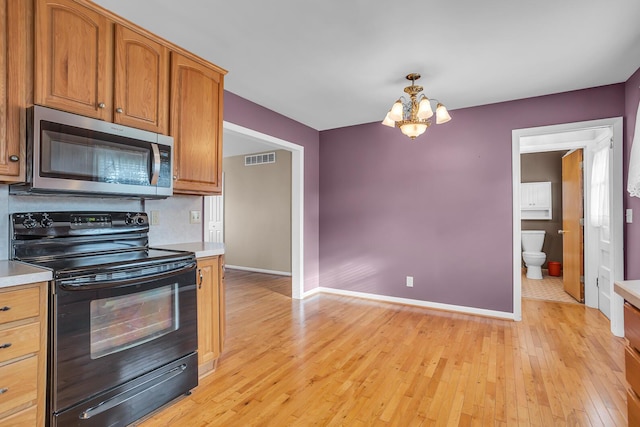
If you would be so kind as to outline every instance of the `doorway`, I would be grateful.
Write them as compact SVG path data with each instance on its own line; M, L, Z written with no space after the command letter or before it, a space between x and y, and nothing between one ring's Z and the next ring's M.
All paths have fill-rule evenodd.
M520 165L520 154L525 153L585 148L585 204L589 203L589 189L592 163L596 144L606 138L611 145L608 174L610 211L608 268L610 273L604 281L599 273L601 269L600 240L594 227L584 226L585 264L584 278L585 288L585 306L598 308L598 304L606 304L609 312L612 333L617 336L623 336L623 299L613 292L613 281L623 279L624 269L623 242L622 165L622 118L598 120L516 130L512 132L513 216L513 294L514 320L521 320L521 309L522 281L520 273L521 259ZM602 293L598 291L599 287L603 288L610 301L602 303ZM589 224L589 211L585 210L584 224Z
M293 299L302 299L304 292L303 230L304 198L303 192L304 188L304 147L296 144L231 123L224 121L223 126L224 132L227 137L237 137L245 140L250 139L270 149L279 149L289 151L291 155L291 287L291 295ZM215 212L219 212L218 218L224 221L222 213L224 196L224 178L223 180L223 196L216 200L217 196L205 197L205 209L210 211L212 218L216 216ZM205 226L205 235L209 232ZM208 221L209 215L204 214Z

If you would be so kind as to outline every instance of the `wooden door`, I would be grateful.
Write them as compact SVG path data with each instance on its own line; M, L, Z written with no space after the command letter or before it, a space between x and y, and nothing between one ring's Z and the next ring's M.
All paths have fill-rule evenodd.
M223 75L216 70L172 51L171 60L171 118L170 133L174 138L174 193L209 195L221 193L222 120Z
M30 21L31 6L29 2L6 0L0 0L0 182L16 182L24 180L25 172L25 108L30 102L27 94L32 93L27 88L31 81L31 60L33 51L29 35L32 25Z
M168 134L168 116L169 94L168 78L169 74L169 57L168 48L159 43L120 25L115 26L115 64L114 87L114 122L134 127L164 134Z
M213 370L216 361L220 354L219 304L219 257L211 257L198 260L198 275L197 307L198 323L198 357L199 375L203 375Z
M71 0L36 0L35 61L35 88L34 97L35 103L108 121L112 121L112 89L113 27L106 17Z
M584 285L583 281L584 269L583 244L583 225L581 224L583 216L583 175L582 168L583 154L582 150L576 150L562 158L562 188L563 242L563 278L564 290L579 302L584 302Z

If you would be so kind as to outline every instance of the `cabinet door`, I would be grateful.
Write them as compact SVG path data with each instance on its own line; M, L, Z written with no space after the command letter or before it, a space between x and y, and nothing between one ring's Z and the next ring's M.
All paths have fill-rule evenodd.
M208 195L221 193L222 121L223 75L217 71L177 53L172 52L171 61L171 119L170 133L174 138L174 193Z
M168 82L169 66L169 57L168 48L136 32L116 24L115 31L115 64L114 87L114 122L134 127L164 134L168 134L168 114L169 92Z
M220 312L219 285L219 257L213 257L198 260L198 266L199 274L197 306L198 312L198 356L199 374L201 375L213 370L215 361L220 354L219 316Z
M219 284L219 352L222 353L224 346L225 342L226 324L226 299L225 292L226 294L225 279L225 259L223 255L219 257L219 275L220 279Z
M29 22L31 10L29 2L6 0L0 0L0 182L15 182L24 180L25 168L25 109L28 102L27 95L27 86L32 76L29 66L33 51L30 46L29 29L33 27Z
M111 100L112 89L113 27L106 17L71 0L37 0L36 4L35 59L35 103L109 121L113 120Z

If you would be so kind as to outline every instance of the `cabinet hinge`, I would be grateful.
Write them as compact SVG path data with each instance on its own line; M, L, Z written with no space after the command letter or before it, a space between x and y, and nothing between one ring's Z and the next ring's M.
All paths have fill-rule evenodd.
M584 218L580 218L579 221L580 226L584 226Z
M580 282L583 283L584 283L585 280L583 275L581 275L580 278Z
M584 163L582 160L579 164L580 171L581 170L585 169L584 168Z
M596 287L599 288L599 278L596 278Z

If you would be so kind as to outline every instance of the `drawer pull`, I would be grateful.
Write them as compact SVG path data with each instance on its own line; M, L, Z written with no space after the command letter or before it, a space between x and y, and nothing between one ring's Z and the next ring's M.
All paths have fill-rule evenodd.
M7 388L0 388L0 395L5 393L9 391L9 389Z
M8 348L12 346L12 343L6 343L1 345L0 344L0 349L4 349Z
M1 307L0 310L1 311L8 311L12 308L8 306L3 306L5 307Z

